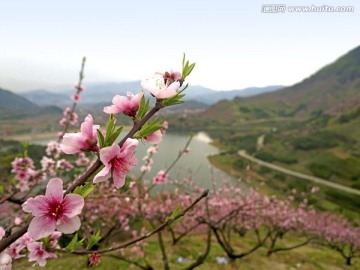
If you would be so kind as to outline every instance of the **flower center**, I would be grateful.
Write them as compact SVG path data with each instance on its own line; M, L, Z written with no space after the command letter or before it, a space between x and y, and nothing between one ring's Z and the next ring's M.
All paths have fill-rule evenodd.
M118 172L125 172L125 173L127 172L127 168L125 163L123 159L115 158L110 161L110 162L112 165L113 170L114 170Z
M64 212L64 207L62 203L55 201L53 201L49 203L48 211L48 215L55 219L56 220L60 219L63 216Z
M165 88L166 84L165 86L165 82L163 76L159 75L155 75L153 79L154 79L155 85L159 88L157 89L161 89Z

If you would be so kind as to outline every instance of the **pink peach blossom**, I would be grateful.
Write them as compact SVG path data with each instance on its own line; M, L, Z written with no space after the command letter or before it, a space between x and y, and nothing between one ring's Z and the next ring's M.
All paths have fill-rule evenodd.
M23 211L30 213L34 216L29 226L28 231L29 236L36 240L48 236L53 233L56 229L61 232L69 234L77 231L80 227L80 220L78 216L81 212L84 205L84 201L83 197L77 194L68 194L63 197L63 181L59 178L53 178L48 182L45 195L39 195L34 198L30 198L22 205Z
M157 73L151 78L150 79L146 79L142 81L141 85L144 89L148 91L154 96L158 99L164 99L169 98L175 96L180 86L180 82L178 81L181 77L181 74L178 72L166 72L165 74Z
M115 188L120 188L124 185L126 176L130 170L132 168L136 166L138 161L134 154L135 150L138 145L138 141L135 139L128 138L122 147L114 143L112 146L102 148L100 151L100 159L105 166L94 178L92 182L97 183L102 182L108 179L112 176L114 182Z
M128 97L117 95L111 100L114 105L104 107L104 112L109 114L113 114L122 113L131 117L135 117L137 110L138 112L140 102L143 96L143 92L141 92L135 95L133 93L129 92L128 91L127 96Z
M63 137L63 142L60 146L63 152L67 154L73 154L78 153L85 150L90 151L95 151L97 148L97 130L101 126L97 125L93 125L93 118L91 114L88 114L84 121L81 125L81 133L66 133Z

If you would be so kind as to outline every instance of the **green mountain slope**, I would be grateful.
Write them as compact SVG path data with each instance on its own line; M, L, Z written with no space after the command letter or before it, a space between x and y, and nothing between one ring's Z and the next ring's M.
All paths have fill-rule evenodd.
M309 117L322 115L337 116L351 111L356 109L360 102L360 47L357 47L340 58L333 63L326 66L308 78L292 86L273 92L247 98L237 98L230 102L220 102L205 112L204 117L208 119L216 120L220 122L237 120L244 120L265 119L277 117L283 118L294 117L303 119Z

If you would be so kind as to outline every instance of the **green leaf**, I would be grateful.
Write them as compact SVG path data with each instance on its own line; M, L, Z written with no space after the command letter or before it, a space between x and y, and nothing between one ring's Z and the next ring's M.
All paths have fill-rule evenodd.
M105 141L105 139L103 135L100 130L101 129L97 129L97 133L99 141L100 148L102 148L106 146Z
M124 127L120 127L116 129L110 136L107 141L107 145L109 146L113 144L120 134L122 132L123 128Z
M112 133L113 132L116 120L113 116L112 114L111 114L106 127L106 132L105 141L108 142L109 135L110 137Z
M100 232L100 230L99 230L93 235L92 235L88 241L88 243L86 249L90 249L102 239Z
M185 56L185 55L184 53L182 64L182 78L184 81L189 74L190 76L190 74L195 66L195 63L189 64L189 60L186 61Z
M178 204L176 208L169 217L166 217L168 218L166 219L171 221L169 225L168 223L168 227L170 227L174 224L183 220L183 217L181 217L175 220L173 220L175 217L181 213L181 209L179 205Z
M149 99L147 99L143 96L140 103L138 112L137 113L137 119L139 120L143 118L146 114L150 108L150 106Z
M27 141L23 143L24 153L23 151L23 156L26 157L28 156L28 152L29 142Z
M97 187L90 182L88 182L84 185L76 187L73 193L76 194L78 194L85 198L86 197Z
M136 138L140 139L145 137L162 128L162 124L158 121L160 120L155 119L154 121L150 122L146 122L142 127L134 136Z
M184 102L180 100L186 95L181 93L187 88L183 88L185 89L180 90L176 95L167 99L165 99L162 101L162 105L165 107L175 105L184 103Z
M79 240L78 235L78 233L76 233L70 242L65 249L70 253L72 252L78 247L82 246L83 244L84 239Z
M148 230L149 230L149 231L154 229L150 222L148 220L144 219L142 221L143 226Z
M172 212L172 213L167 219L169 220L174 219L177 215L181 213L181 210L180 205L177 205L176 209Z

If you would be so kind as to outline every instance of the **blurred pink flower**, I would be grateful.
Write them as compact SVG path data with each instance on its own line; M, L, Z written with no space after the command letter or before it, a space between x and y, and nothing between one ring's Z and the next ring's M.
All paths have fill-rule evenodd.
M168 177L168 175L164 170L160 170L157 174L153 179L153 184L165 184L166 181Z
M80 95L78 94L74 94L72 97L73 102L75 102L75 103L79 101L80 99Z
M143 165L142 167L141 165L140 171L144 173L146 173L151 171L151 166L149 165Z
M131 169L136 166L138 161L134 154L135 150L138 145L138 141L135 139L128 138L122 147L114 143L112 146L102 148L100 151L100 159L105 166L94 178L93 182L96 183L102 182L108 179L112 176L114 182L115 188L120 188L124 185L126 176Z
M127 96L128 97L117 95L113 97L112 102L115 105L104 107L103 111L106 113L111 114L113 114L122 113L131 117L135 117L137 110L138 112L140 102L143 96L143 92L141 92L135 95L133 93L129 92L128 91Z
M145 137L145 138L148 143L153 144L159 144L162 140L163 135L161 131L159 130L158 130Z
M3 227L0 227L0 241L5 235L5 229L4 231Z
M73 154L78 153L82 151L96 151L97 147L97 130L101 126L97 125L93 125L93 118L91 114L88 114L85 119L81 126L81 133L66 133L63 137L63 141L60 146L63 152L67 154Z
M57 257L55 253L51 253L46 251L43 247L43 243L41 242L32 242L27 245L27 248L29 252L28 256L29 260L30 261L36 261L37 264L42 267L46 265L47 259L55 258Z
M77 194L68 194L63 197L63 181L59 178L53 178L48 182L45 195L39 195L34 198L30 198L22 205L23 211L30 213L34 216L29 226L28 231L29 236L36 240L48 236L53 233L56 229L61 232L69 234L77 231L80 227L80 220L78 216L81 212L84 205L84 201L83 197Z
M12 268L12 260L11 256L6 253L6 251L5 251L1 253L0 254L0 269L3 270L11 270Z
M91 266L94 266L100 264L101 260L101 255L95 252L96 253L91 253L93 254L89 255L89 262Z

